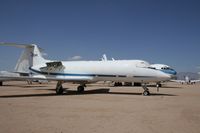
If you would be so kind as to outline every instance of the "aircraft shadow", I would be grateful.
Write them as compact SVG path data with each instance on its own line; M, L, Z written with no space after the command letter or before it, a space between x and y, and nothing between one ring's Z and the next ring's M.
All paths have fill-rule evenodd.
M177 88L181 89L184 87L180 87L176 86L178 87L174 86L163 86L162 88L161 86L161 90L163 88L168 88L177 89L175 88L179 89Z
M73 90L65 90L65 93L62 95L58 95L54 93L32 94L26 94L10 95L6 95L0 96L0 98L17 98L32 97L42 97L57 96L62 96L77 95L84 95L99 94L117 95L142 95L142 91L141 93L123 92L109 92L110 89L106 88L99 88L101 89L90 90L86 90L82 93L78 93L77 91ZM176 96L178 95L169 94L153 93L152 92L150 96ZM47 90L55 91L55 89L49 89ZM43 89L46 90L48 89Z
M183 87L173 86L163 86L159 88L162 88L160 89L165 88L181 88ZM148 87L152 87L156 88L156 86L154 85L148 85Z

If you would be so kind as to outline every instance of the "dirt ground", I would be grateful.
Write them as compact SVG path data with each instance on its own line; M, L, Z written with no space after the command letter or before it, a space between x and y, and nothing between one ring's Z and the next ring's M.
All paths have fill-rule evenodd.
M55 95L55 83L43 84L38 84L28 85L24 82L6 82L4 86L0 87L0 133L78 133L154 133L200 133L200 84L192 85L184 85L173 83L166 83L164 87L160 88L160 92L157 92L155 87L150 87L151 96L142 96L141 94L143 90L139 87L111 87L104 85L89 85L83 94L76 94L76 85L68 84L64 84L64 87L67 88L67 94L60 96Z

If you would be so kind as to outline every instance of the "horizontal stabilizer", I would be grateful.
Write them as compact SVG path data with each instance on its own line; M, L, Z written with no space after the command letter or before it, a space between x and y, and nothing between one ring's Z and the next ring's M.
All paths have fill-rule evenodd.
M0 45L5 46L12 46L16 47L21 48L33 47L33 45L31 44L21 44L11 43L7 43L1 42Z
M24 44L10 43L0 42L0 46L13 46L19 48L31 48L35 46L35 44ZM41 52L43 51L43 49L39 47L38 47Z
M28 81L40 80L55 81L61 81L75 83L80 83L85 82L83 83L91 82L93 79L93 77L87 77L89 76L83 77L78 77L70 76L67 78L60 76L62 77L47 77L43 75L26 76L1 76L0 74L0 80L3 81Z

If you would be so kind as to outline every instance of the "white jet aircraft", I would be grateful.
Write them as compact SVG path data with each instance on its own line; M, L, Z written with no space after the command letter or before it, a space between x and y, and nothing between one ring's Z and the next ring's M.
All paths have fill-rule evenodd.
M24 66L24 69L29 69L31 73L37 74L39 75L28 76L30 77L21 76L20 79L47 80L51 81L52 80L57 81L56 90L56 94L63 94L64 88L63 90L62 84L66 82L71 82L79 84L77 88L77 92L83 92L87 84L96 82L101 81L127 82L138 82L142 83L142 86L144 90L143 95L148 95L150 94L149 90L146 85L151 82L156 82L169 80L171 79L171 75L158 70L152 69L146 61L138 60L126 60L104 61L65 61L47 60L43 58L41 53L37 45L33 44L25 45L27 44L4 43L0 43L0 45L14 46L22 48L25 48L24 53L19 60L19 64Z
M194 84L198 82L200 82L200 80L192 80L188 77L190 76L185 76L185 80L171 80L171 81L183 84L185 83L188 84Z

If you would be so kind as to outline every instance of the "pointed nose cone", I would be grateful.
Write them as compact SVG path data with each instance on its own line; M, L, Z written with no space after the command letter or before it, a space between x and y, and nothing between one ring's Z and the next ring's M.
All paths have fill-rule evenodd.
M177 73L174 69L172 71L171 69L171 74L174 75L178 74Z
M171 77L170 78L169 80L173 79L177 79L176 74L178 73L173 69L163 69L165 70L161 70L161 71Z
M158 74L157 75L160 81L164 81L171 80L171 75L166 73L162 71L158 71Z

